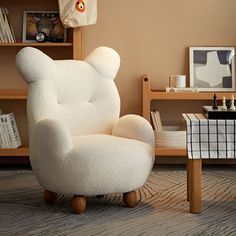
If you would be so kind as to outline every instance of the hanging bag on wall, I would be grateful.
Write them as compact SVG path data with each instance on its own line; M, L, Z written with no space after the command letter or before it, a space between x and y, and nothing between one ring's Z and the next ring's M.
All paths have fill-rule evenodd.
M97 19L97 0L58 0L59 4L60 17L62 22L65 27L72 27L72 28L86 25L95 24Z

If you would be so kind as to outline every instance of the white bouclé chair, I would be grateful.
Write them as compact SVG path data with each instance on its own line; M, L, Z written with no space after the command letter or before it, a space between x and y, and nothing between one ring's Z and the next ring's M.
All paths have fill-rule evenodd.
M123 199L127 207L134 207L137 203L135 190L143 186L149 175L154 163L154 135L150 124L140 116L134 115L127 115L119 118L120 110L120 98L114 80L120 65L120 57L112 48L100 47L94 50L84 61L66 60L53 60L36 48L26 47L17 54L16 61L17 68L28 85L27 113L29 125L30 151L30 160L35 175L41 186L45 189L44 196L46 203L53 203L56 199L58 193L73 195L72 208L75 213L82 213L86 207L86 196L93 195L101 195L118 192L123 193Z

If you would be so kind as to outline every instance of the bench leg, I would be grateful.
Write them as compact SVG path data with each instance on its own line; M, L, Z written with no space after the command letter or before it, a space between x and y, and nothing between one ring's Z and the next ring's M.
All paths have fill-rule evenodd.
M201 213L201 187L202 167L202 160L200 159L189 159L188 162L188 168L189 182L188 187L190 206L190 213L192 213L196 214Z
M191 180L190 179L190 162L187 156L186 166L187 178L187 201L191 200L190 199L190 191L191 193L190 186L191 188L190 184Z

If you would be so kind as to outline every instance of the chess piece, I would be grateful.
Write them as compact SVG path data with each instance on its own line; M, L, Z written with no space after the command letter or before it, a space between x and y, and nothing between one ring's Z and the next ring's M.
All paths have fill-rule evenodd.
M227 110L226 101L226 97L224 95L222 98L222 105L221 109L223 110Z
M236 111L234 110L236 110L234 103L234 96L232 94L231 99L231 103L230 110Z
M218 109L217 102L216 98L217 100L217 97L215 93L213 97L213 102L212 109Z

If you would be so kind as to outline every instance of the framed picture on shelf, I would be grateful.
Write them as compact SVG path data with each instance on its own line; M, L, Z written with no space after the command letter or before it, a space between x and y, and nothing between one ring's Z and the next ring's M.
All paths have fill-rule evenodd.
M235 65L234 63L235 51L233 47L189 47L189 55L190 77L190 87L194 87L198 89L198 91L235 91Z
M22 40L24 42L66 42L66 30L63 26L60 19L58 11L24 11L23 20L23 28L22 33L23 31Z

